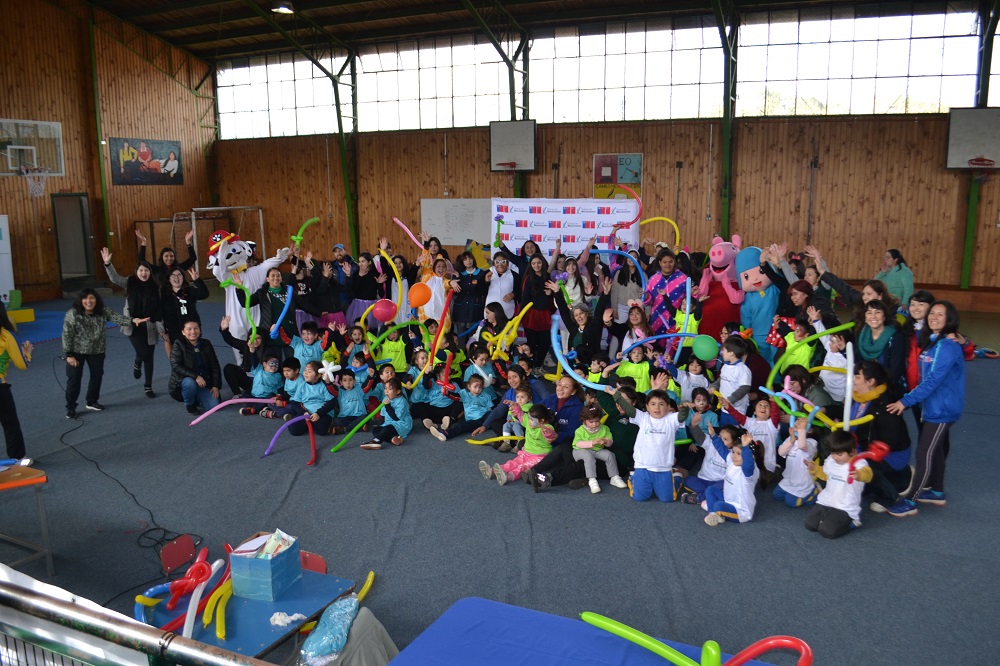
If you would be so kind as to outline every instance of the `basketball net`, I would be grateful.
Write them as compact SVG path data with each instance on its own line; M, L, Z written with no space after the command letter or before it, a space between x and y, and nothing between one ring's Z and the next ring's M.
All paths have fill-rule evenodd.
M47 168L27 167L21 167L21 173L25 178L28 184L30 198L40 198L44 196L45 192L45 186L49 171Z
M507 188L512 190L514 189L515 181L515 171L517 164L516 162L504 162L496 164L500 167L508 174Z
M981 185L989 180L990 172L995 168L995 161L984 157L979 157L968 160L968 167L973 170L973 180Z

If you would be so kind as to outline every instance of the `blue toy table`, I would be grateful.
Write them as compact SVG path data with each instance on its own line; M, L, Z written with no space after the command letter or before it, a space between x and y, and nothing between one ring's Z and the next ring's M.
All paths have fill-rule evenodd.
M208 627L204 627L200 617L196 619L192 639L248 656L262 656L292 635L305 623L318 617L329 604L353 590L355 582L337 577L304 570L300 579L275 602L252 600L232 596L226 607L226 640L216 638L214 617ZM180 614L178 610L167 612L164 601L147 611L150 625L162 626ZM284 612L290 616L299 613L307 617L303 620L297 620L284 627L272 625L269 620L274 612ZM177 607L183 607L187 601L183 600ZM175 633L182 633L179 628Z

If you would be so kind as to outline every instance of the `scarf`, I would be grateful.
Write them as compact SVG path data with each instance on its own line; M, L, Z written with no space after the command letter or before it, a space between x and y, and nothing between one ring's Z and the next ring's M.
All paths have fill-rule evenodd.
M870 327L865 326L862 330L858 340L858 347L861 357L866 360L876 360L880 358L896 332L895 328L887 325L878 339L873 339L872 333Z
M867 403L875 400L885 393L888 388L887 384L874 387L871 391L863 393L853 392L853 400L857 403Z

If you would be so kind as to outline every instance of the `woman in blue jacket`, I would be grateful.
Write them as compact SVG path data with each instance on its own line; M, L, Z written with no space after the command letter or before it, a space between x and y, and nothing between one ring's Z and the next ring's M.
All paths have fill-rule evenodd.
M917 502L942 506L946 503L944 489L945 459L942 445L948 430L959 418L964 408L965 386L964 356L961 346L954 339L959 323L959 315L953 304L939 299L932 304L918 342L920 350L919 359L920 382L899 400L887 406L887 411L899 415L907 408L918 404L922 406L923 427L920 433L916 454L916 469L910 490L888 511L892 516L900 517L917 514Z

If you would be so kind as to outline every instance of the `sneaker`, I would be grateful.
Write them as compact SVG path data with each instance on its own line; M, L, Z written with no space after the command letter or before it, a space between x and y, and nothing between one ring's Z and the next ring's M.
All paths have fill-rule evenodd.
M141 365L139 360L135 360L133 364L133 377L137 380L141 378Z
M689 492L683 492L680 497L681 502L687 504L698 505L701 503L698 499L697 493Z
M397 435L390 439L391 443L395 446L399 446L403 444L404 440L404 438Z
M375 440L371 440L360 445L360 448L366 450L381 450L382 447L381 443Z
M201 412L197 405L188 405L186 408L188 413L194 415L199 415Z
M276 414L275 410L265 407L260 410L259 415L263 418L271 419L276 418Z
M253 407L244 407L239 410L239 414L243 416L248 416L256 414L258 410Z
M447 440L447 435L436 427L432 426L429 430L433 437L434 437L443 443Z
M503 486L510 480L506 471L504 471L502 467L498 462L493 466L492 470L498 484L498 485Z
M917 514L918 512L916 502L904 498L899 500L896 504L888 508L889 515L896 517L903 517Z
M75 409L76 408L68 408L66 412L66 418L70 419L74 419L77 418L77 413Z
M480 460L478 465L480 473L481 473L484 479L489 480L493 479L493 470L491 466L485 461Z
M430 418L426 418L421 421L423 425L426 429L430 430L430 429L435 427L435 425L431 419Z
M705 517L704 522L708 525L714 527L725 523L726 519L722 516L717 513L712 512Z
M451 417L446 416L442 418L440 428L446 431L450 427L451 423Z
M938 506L946 506L946 499L944 491L936 491L928 488L919 493L915 499L918 503L932 504Z
M511 452L512 448L513 448L510 441L505 440L498 446L497 451L504 453Z
M337 426L335 425L331 427L331 434L338 435L347 433L346 427L342 426Z
M622 479L621 477L616 475L610 479L610 483L613 487L623 489L628 487L626 483Z
M543 474L534 473L531 478L531 483L536 493L541 492L551 487L551 480L547 475Z
M97 411L102 411L106 408L104 406L97 402L93 403L89 403L85 406L88 410Z
M156 396L155 392L154 392L150 386L147 386L143 389L145 390L145 394L148 399L154 399Z
M597 494L601 492L601 490L598 481L595 479L589 479L589 484L590 490L592 494Z
M570 489L575 490L579 490L588 486L590 484L586 478L576 478L569 481L567 485Z
M888 509L882 504L878 502L872 502L869 507L870 510L875 513L886 513Z
M291 420L291 419L295 417L291 414L284 414L282 418L286 422Z

